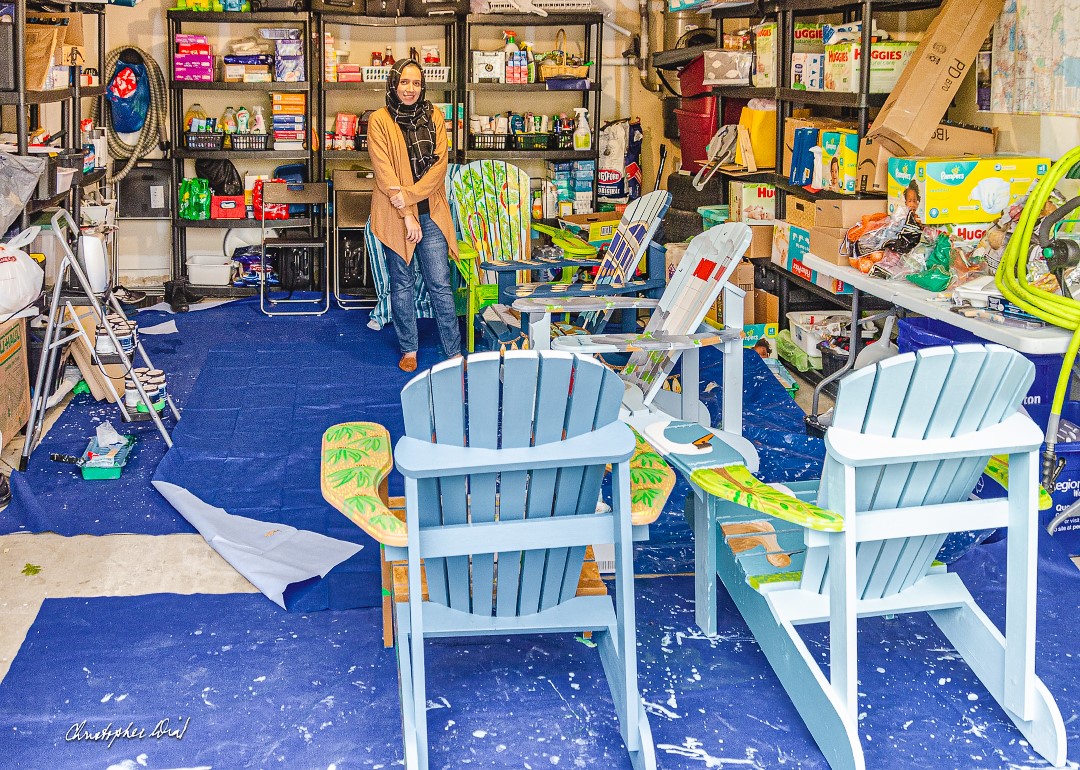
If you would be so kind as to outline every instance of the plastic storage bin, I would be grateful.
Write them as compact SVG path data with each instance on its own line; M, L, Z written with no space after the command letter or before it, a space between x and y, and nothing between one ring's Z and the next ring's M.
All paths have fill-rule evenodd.
M850 323L850 311L837 311L825 310L823 311L803 311L787 313L788 324L793 342L812 358L821 358L821 350L818 346L826 334L842 334Z
M900 319L898 323L899 332L897 344L901 354L931 347L973 343L984 344L988 342L967 331L936 319L919 317ZM1035 366L1036 372L1034 381L1024 401L1025 406L1050 405L1064 357L1056 355L1025 355Z
M702 217L703 229L707 230L712 227L729 221L729 206L725 205L698 206L697 211Z
M187 272L191 284L206 286L225 286L229 285L232 273L232 263L230 259L217 255L190 255L187 261Z
M714 101L712 110L702 112L679 108L674 111L678 122L681 152L681 167L684 172L696 173L708 159L707 145L716 130L717 124L717 115ZM683 104L696 104L714 100L714 96L698 100L683 100Z

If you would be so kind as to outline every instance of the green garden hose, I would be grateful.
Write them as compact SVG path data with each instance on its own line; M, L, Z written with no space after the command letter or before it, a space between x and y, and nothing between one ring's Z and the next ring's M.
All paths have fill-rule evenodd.
M1026 312L1043 320L1072 332L1054 394L1046 436L1046 446L1042 458L1042 480L1047 491L1052 491L1055 478L1060 469L1054 450L1062 409L1068 393L1072 369L1080 344L1080 303L1070 298L1034 288L1027 279L1028 262L1031 240L1043 209L1058 182L1070 174L1080 160L1080 146L1067 153L1051 167L1048 173L1039 180L1024 207L1013 234L1007 245L995 277L996 286L1008 300Z

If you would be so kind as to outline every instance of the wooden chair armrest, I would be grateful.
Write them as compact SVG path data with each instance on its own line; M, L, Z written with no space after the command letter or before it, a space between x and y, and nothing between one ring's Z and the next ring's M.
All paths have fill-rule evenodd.
M581 296L562 299L546 298L525 298L514 300L512 308L523 313L573 313L604 310L631 309L646 309L655 308L660 300L650 298L613 296L609 297L591 297Z
M844 527L844 519L840 514L800 500L776 489L755 478L745 466L728 466L721 468L706 468L693 471L690 480L707 493L734 503L802 527L824 532L841 532Z
M634 453L630 460L631 504L631 524L635 526L646 525L654 523L662 512L676 481L676 474L667 461L634 429L635 445Z
M559 337L552 340L552 348L565 351L598 353L683 350L711 346L742 338L741 330L730 329L686 335L640 334L620 334L574 335Z
M386 479L393 466L389 433L382 425L368 422L352 422L332 426L323 435L321 461L321 487L324 498L380 544L392 546L405 546L407 542L407 531L404 523L388 509Z

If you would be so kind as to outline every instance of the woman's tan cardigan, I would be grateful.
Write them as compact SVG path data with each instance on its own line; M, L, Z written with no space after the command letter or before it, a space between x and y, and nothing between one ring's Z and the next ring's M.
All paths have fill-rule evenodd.
M410 213L418 218L416 202L425 199L429 201L430 216L444 234L451 254L457 256L457 242L445 189L445 181L447 170L447 137L441 112L436 109L433 115L433 131L436 141L435 152L438 159L419 181L414 183L404 135L385 106L371 115L368 126L368 146L376 181L376 188L372 194L371 225L376 238L410 263L415 245L406 241L405 216ZM400 210L391 205L390 198L396 192L390 187L401 187L407 207Z

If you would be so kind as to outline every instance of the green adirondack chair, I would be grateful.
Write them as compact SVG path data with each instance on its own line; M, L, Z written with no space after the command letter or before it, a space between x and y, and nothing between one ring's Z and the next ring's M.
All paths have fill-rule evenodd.
M405 478L407 545L386 547L387 560L406 559L408 564L408 601L397 604L397 649L407 769L427 769L429 751L424 640L429 637L591 631L609 682L622 736L635 769L656 768L652 737L637 683L629 461L635 445L634 435L617 417L623 388L618 376L597 362L557 352L515 351L504 354L483 353L440 364L411 380L401 394L406 436L395 445L394 461ZM587 544L615 543L615 601L609 596L575 596ZM601 482L608 464L612 470L612 511L595 512ZM427 581L428 600L422 599L421 558Z
M927 611L1034 749L1056 767L1066 761L1065 727L1054 699L1034 671L1037 550L1038 470L1042 431L1018 409L1034 377L1033 365L1014 351L995 345L962 345L901 355L849 375L840 384L821 482L798 482L782 491L759 482L742 466L695 468L671 456L667 458L687 475L695 492L687 501L695 537L697 620L706 633L716 633L716 575L741 612L833 770L865 768L859 733L858 688L872 688L872 681L858 681L856 631L858 617ZM982 610L958 576L934 561L945 538L950 532L1008 526L1007 597L1004 636ZM995 500L968 500L990 457L1008 456L1008 498ZM796 630L796 625L829 622L829 672L826 676Z

